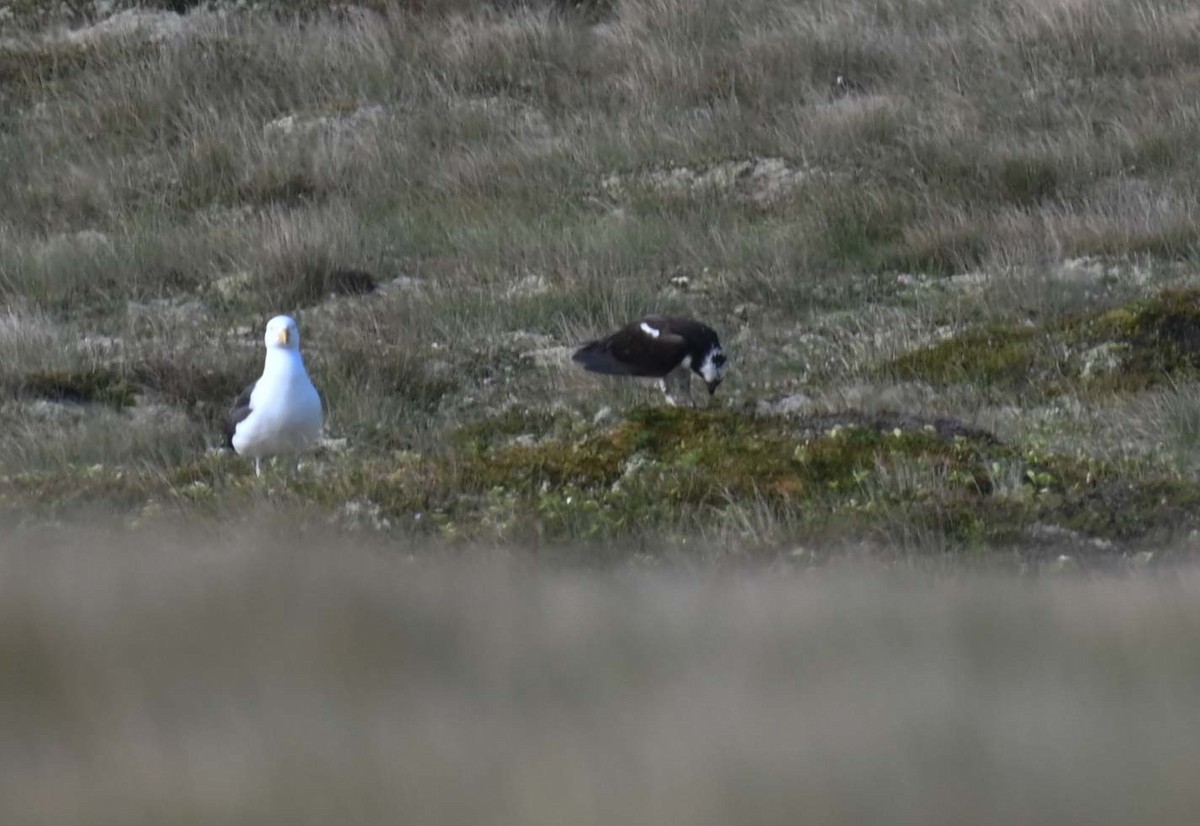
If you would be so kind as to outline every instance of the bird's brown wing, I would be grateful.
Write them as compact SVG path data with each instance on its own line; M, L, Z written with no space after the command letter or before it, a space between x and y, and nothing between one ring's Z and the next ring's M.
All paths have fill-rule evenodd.
M573 355L573 359L589 371L607 374L641 376L663 376L676 367L686 354L687 346L683 338L671 332L665 326L655 326L663 320L652 316L624 327L611 335L584 345ZM659 334L654 335L647 331L643 325L648 326Z

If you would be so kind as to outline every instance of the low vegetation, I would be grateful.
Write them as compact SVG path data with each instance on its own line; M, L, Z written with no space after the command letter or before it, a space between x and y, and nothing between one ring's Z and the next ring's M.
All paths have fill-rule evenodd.
M984 325L941 342L911 351L884 365L881 372L903 379L929 381L937 384L970 383L984 386L1011 397L1030 394L1057 395L1091 390L1136 392L1162 384L1196 379L1200 364L1200 290L1166 290L1149 298L1072 317L1061 318L1042 325Z

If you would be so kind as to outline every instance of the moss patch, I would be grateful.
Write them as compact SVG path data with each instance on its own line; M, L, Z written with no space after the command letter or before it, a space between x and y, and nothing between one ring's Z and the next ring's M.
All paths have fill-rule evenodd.
M899 379L931 381L942 384L977 382L987 386L1021 387L1027 384L1039 369L1048 366L1039 348L1044 337L1035 329L1015 326L993 325L980 330L970 331L937 344L905 354L887 364L884 369Z
M1135 391L1159 384L1170 378L1200 376L1200 290L1169 290L1144 300L1035 327L998 324L970 331L942 342L904 354L881 367L881 373L905 380L921 380L943 385L969 383L1009 393L1055 395L1071 389L1095 389L1113 391Z
M1196 375L1200 370L1200 290L1167 290L1150 299L1104 312L1080 321L1073 330L1079 340L1097 345L1106 342L1114 342L1122 345L1124 352L1119 372L1134 388L1153 384L1167 376Z
M653 487L675 503L713 503L744 496L761 496L781 501L852 488L876 463L896 456L915 457L967 469L982 458L981 444L960 434L948 438L933 425L910 418L873 419L852 413L797 421L773 417L752 417L729 411L700 411L672 408L643 408L633 411L627 420L606 432L590 432L579 439L556 439L532 445L511 445L477 456L471 477L483 488L506 487L529 493L568 484L586 488L606 486L641 475L653 477Z
M937 535L954 547L1022 547L1050 528L1109 549L1108 540L1125 543L1167 537L1200 523L1200 484L1153 471L1073 457L1026 454L983 431L953 420L930 420L898 414L869 415L853 412L797 419L748 416L730 411L649 408L632 411L627 420L607 430L567 433L532 444L499 443L480 436L481 425L473 425L470 457L457 456L455 483L476 499L477 509L459 507L449 520L463 530L462 520L488 514L484 522L492 528L500 511L505 525L553 539L640 536L650 529L703 530L737 512L749 509L787 529L791 538L880 535L894 542L899 534ZM531 422L502 417L495 423L500 431L528 430Z

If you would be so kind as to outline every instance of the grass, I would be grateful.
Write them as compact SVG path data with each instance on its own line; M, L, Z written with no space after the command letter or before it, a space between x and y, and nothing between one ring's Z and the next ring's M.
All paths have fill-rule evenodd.
M1038 551L1047 527L1114 544L1116 555L1187 533L1196 465L1186 402L1196 394L1194 327L1197 189L1193 141L1200 73L1194 12L1172 0L1021 6L1018 14L965 2L813 3L636 0L571 10L562 4L462 3L371 3L354 12L314 3L290 10L268 4L223 14L142 10L144 27L124 33L85 4L74 6L69 34L31 4L14 5L0 50L0 299L6 306L0 330L0 472L9 502L53 520L88 502L135 520L157 503L217 518L257 500L244 463L213 455L224 405L257 373L261 324L279 311L299 317L307 361L328 406L328 433L345 444L316 451L298 482L269 494L317 523L358 502L392 534L599 544L719 537L747 553L856 536L968 559L974 549ZM686 415L648 411L652 389L574 372L564 358L571 346L649 311L693 313L718 328L734 364L711 409ZM815 423L832 414L854 423L950 421L993 436L976 456L863 426L835 449ZM1117 489L1132 491L1129 526L1103 522L1096 511ZM1038 484L1074 466L1103 468L1089 488Z
M260 514L223 526L173 527L166 537L153 516L136 532L7 526L9 539L0 558L0 654L7 667L0 689L0 723L5 729L0 804L6 822L177 823L387 822L401 816L413 822L729 823L818 818L832 824L885 820L906 823L1048 823L1078 816L1096 824L1188 822L1197 800L1190 770L1197 756L1196 575L1086 579L1062 571L1033 582L997 577L914 576L861 561L811 571L812 556L796 548L767 570L739 567L714 546L686 550L726 560L705 571L586 572L554 565L558 548L530 552L475 548L471 563L449 551L296 529ZM845 548L843 554L870 560L870 550Z
M1050 823L1192 823L1196 809L1196 532L1200 527L1200 373L1196 129L1200 114L1200 15L1184 0L980 3L963 0L399 0L137 4L18 0L0 10L0 675L0 821L7 823ZM306 362L326 404L328 437L295 471L278 462L257 479L249 462L220 449L226 405L261 370L263 324L282 311L298 318ZM690 409L666 408L652 383L582 373L568 361L572 347L649 312L693 314L718 329L732 366L717 395Z

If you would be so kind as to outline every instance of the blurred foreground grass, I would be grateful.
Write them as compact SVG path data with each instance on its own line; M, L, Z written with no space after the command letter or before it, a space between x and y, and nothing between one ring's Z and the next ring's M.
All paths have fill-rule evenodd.
M417 545L403 552L258 522L231 529L185 530L172 539L69 529L13 531L0 556L0 821L6 824L595 824L636 823L1151 824L1192 822L1200 801L1194 773L1200 761L1200 577L1188 568L1139 576L1024 580L980 574L942 577L842 564L816 573L745 566L729 570L639 569L636 564L601 572L528 565L522 552L431 553Z

